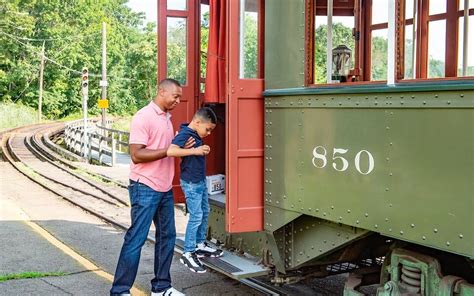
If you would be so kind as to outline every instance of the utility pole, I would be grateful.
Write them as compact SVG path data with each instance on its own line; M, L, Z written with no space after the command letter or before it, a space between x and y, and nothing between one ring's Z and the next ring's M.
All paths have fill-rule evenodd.
M45 41L43 41L42 49L41 54L40 70L39 85L39 93L38 112L38 122L41 122L42 116L42 106L43 86L43 79L44 67L45 53L44 55L45 49Z
M106 64L106 24L104 21L102 24L102 77L100 83L100 85L102 89L101 98L103 101L106 100L107 96L107 91ZM102 118L101 123L104 128L106 125L106 108L102 108Z

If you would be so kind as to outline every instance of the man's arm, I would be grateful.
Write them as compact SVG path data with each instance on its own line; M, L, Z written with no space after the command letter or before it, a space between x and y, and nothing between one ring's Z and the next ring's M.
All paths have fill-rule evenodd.
M211 148L207 145L203 145L195 148L189 149L182 148L177 145L173 144L171 144L168 149L167 152L167 156L178 157L183 157L193 155L203 156L209 154Z
M134 164L150 162L161 159L167 157L167 150L170 148L163 148L154 150L145 148L147 145L139 144L129 144L130 155L132 160ZM189 150L195 143L195 139L191 137L186 141L183 150Z
M154 150L145 148L146 146L147 145L139 144L130 144L129 146L131 158L134 164L150 162L164 158L167 156L166 152L168 148L163 148Z

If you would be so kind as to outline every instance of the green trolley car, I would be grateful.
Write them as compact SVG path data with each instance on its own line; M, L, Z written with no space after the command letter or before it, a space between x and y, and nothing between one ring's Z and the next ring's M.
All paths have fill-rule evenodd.
M175 112L175 123L187 120L200 105L212 106L220 118L215 133L206 140L213 150L207 159L209 175L225 174L225 193L210 196L209 238L227 250L221 262L210 260L207 264L235 278L266 275L276 284L293 283L311 277L350 272L344 287L344 295L362 295L357 291L360 285L378 283L377 295L474 295L474 1L454 0L191 0L173 1L159 0L158 12L159 76L179 79L183 84L184 103Z

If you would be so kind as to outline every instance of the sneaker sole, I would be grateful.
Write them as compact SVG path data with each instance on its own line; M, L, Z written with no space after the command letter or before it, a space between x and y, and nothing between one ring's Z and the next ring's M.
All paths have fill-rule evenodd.
M198 259L199 258L203 258L205 257L216 258L221 257L225 254L223 253L219 255L214 255L210 254L210 255L201 254L197 254Z
M191 265L190 267L187 263L185 263L183 259L180 259L180 262L185 266L191 271L195 273L204 273L207 271L205 270L199 271L194 269Z

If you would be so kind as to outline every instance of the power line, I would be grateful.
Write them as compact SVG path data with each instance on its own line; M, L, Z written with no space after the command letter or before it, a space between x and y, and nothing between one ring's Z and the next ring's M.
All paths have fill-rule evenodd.
M41 52L36 51L36 49L31 49L32 46L21 41L16 38L18 37L1 31L0 32L0 33L9 37L13 40L20 44L21 44L37 55L41 56ZM82 75L82 72L68 67L50 58L45 55L45 59L58 66L78 75ZM116 77L112 75L108 77L116 80L135 81L147 81L145 80L141 80L129 78L121 77ZM95 74L91 73L93 74L89 74L89 76L94 77L101 77L101 75L99 74Z
M59 40L68 40L72 39L83 38L93 36L98 34L98 32L94 32L96 33L92 33L84 35L80 35L64 37L52 38L39 39L17 36L9 34L10 36L15 38L19 40L29 41L36 42L54 41ZM22 28L11 25L10 26L20 30L24 28ZM7 34L9 33L4 33Z

